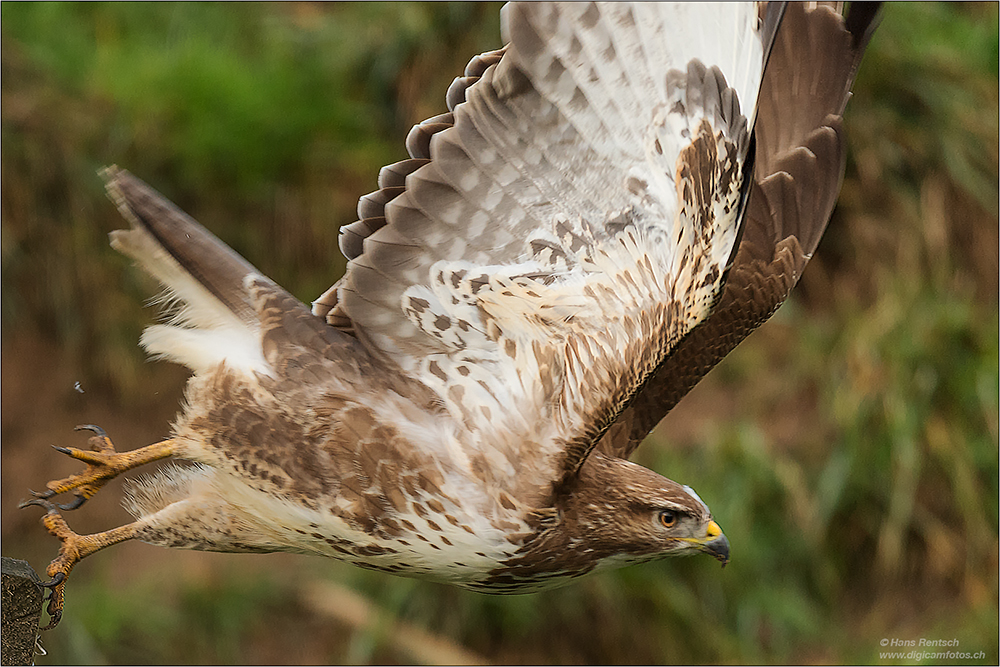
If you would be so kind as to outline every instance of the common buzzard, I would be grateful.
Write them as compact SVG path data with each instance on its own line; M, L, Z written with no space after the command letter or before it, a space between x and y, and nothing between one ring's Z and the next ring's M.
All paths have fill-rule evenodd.
M376 191L359 199L359 220L342 229L340 248L349 260L346 275L308 308L138 179L115 166L104 172L109 193L132 228L111 233L111 245L162 282L174 307L169 322L148 328L141 341L150 354L186 365L193 373L171 439L119 454L104 431L91 425L90 449L59 448L88 467L26 502L47 508L43 523L63 544L49 568L51 627L60 619L66 580L77 561L113 543L134 539L165 546L231 552L293 552L325 555L389 573L439 580L482 592L517 593L538 590L596 570L699 550L727 562L730 544L695 491L627 460L638 443L699 379L780 305L800 276L830 217L844 169L842 116L859 60L874 26L874 10L854 2L846 19L831 7L795 4L511 4L503 9L504 48L475 57L447 91L447 112L416 125L405 141L410 158L382 169ZM79 507L109 479L133 467L169 457L183 460L131 485L125 503L137 521L93 536L74 534L59 512ZM77 499L59 506L49 499L71 491Z

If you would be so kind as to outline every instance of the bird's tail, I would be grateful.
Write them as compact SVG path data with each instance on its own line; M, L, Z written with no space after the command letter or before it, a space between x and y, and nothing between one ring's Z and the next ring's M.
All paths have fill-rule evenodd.
M113 231L110 236L112 247L133 259L165 287L164 300L170 307L169 323L149 327L143 334L142 344L151 354L184 364L196 372L205 371L224 360L231 365L258 368L266 367L260 348L259 320L246 286L249 277L262 275L257 269L189 216L143 182L128 172L113 166L101 171L110 197L131 225L130 229Z

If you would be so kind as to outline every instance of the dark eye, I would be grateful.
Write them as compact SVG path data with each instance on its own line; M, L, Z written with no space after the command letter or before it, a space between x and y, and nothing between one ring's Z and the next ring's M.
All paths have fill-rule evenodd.
M662 510L659 515L659 519L662 525L667 528L671 528L676 524L677 520L677 515L674 511L668 510Z

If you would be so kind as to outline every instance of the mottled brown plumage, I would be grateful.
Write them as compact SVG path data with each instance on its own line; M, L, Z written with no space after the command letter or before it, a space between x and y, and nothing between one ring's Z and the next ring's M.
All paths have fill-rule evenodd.
M476 57L447 93L448 112L417 125L405 142L411 158L381 170L378 190L359 200L358 221L342 228L341 245L349 270L310 310L142 182L116 167L106 171L109 193L132 227L112 234L112 244L161 281L173 306L170 321L146 330L142 343L151 353L186 365L194 372L171 440L119 455L102 432L90 441L96 453L68 448L64 452L89 464L86 472L54 483L32 503L47 507L46 525L64 544L53 564L53 622L58 621L65 579L80 558L123 539L201 550L314 553L393 573L424 577L490 593L531 592L597 570L697 550L727 561L730 545L695 491L625 460L644 435L697 380L781 303L801 273L829 217L844 165L840 116L868 34L863 20L851 34L830 10L790 7L779 29L780 5L511 4L504 9L505 48ZM57 512L79 506L112 477L133 466L170 456L187 462L133 483L126 503L136 522L98 535L76 536ZM71 491L79 498L73 506L55 506L47 498Z

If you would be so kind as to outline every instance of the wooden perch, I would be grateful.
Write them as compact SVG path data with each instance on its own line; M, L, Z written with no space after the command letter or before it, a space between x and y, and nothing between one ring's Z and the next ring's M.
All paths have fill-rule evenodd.
M33 665L38 636L38 626L42 610L43 596L38 577L32 567L25 561L2 557L2 652L2 665Z

